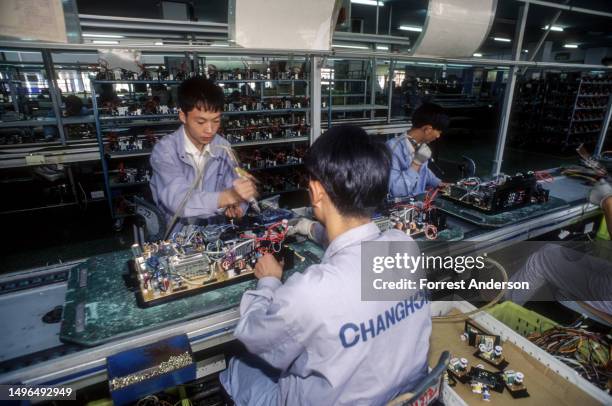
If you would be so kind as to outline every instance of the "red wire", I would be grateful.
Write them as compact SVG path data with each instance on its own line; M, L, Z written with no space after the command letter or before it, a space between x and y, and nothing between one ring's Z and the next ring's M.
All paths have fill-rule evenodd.
M535 174L536 179L542 181L546 182L548 183L553 182L554 178L553 177L549 172L545 171L536 171Z

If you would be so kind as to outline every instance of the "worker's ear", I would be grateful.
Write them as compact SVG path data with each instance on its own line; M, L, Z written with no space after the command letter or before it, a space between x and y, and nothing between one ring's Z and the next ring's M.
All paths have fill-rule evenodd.
M315 180L309 180L309 189L311 200L311 206L320 208L322 204L323 199L326 193L322 185L319 181Z
M184 124L186 123L186 114L181 110L179 110L179 114L178 116L180 121Z
M423 132L427 134L429 132L433 129L433 126L431 125L424 125L421 129Z

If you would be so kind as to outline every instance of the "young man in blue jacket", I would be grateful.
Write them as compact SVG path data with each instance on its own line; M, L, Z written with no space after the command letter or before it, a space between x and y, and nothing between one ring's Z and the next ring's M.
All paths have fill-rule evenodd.
M182 82L178 90L179 119L183 124L177 131L165 136L155 145L150 160L153 171L150 186L155 202L168 221L176 214L187 194L190 194L178 217L209 217L222 211L230 217L242 217L246 208L246 203L256 195L256 187L251 180L238 177L235 171L236 164L230 156L230 143L217 134L224 105L224 95L222 89L209 80L201 77L193 77Z
M431 151L428 144L439 138L449 125L449 119L440 106L432 103L424 103L414 113L412 117L412 127L407 134L388 140L387 145L392 155L392 161L389 185L389 193L391 197L399 197L412 196L423 193L429 188L437 188L442 181L428 168L428 163L431 157Z
M259 279L256 289L244 293L240 307L241 317L234 333L253 356L232 359L220 378L225 389L237 405L375 405L384 404L400 393L410 390L427 375L427 358L431 329L430 306L425 296L416 295L399 302L361 301L361 243L367 241L411 241L410 237L396 229L381 233L371 219L372 211L383 202L387 192L390 164L390 157L385 144L369 137L361 128L350 126L333 127L313 144L304 161L309 177L309 194L315 218L320 222L302 220L295 228L328 245L320 264L311 266L302 273L295 273L282 284L281 279L283 268L272 255L262 256L256 266L255 275ZM410 243L412 255L419 255L415 244ZM392 317L393 323L385 324L386 316Z

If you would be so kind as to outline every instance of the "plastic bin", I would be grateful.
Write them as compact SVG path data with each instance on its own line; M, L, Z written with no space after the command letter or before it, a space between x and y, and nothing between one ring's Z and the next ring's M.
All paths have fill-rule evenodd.
M558 325L557 323L533 311L528 310L521 306L510 301L506 301L491 308L487 312L498 320L512 329L519 334L525 337L534 332L540 333L545 331Z

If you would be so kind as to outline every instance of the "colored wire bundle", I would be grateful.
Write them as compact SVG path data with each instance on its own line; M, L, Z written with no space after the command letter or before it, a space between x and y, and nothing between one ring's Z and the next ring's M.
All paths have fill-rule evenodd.
M569 177L579 178L584 179L592 183L596 183L598 178L595 175L591 176L585 174L584 170L577 169L573 169L567 168L569 169L564 169L561 173L566 176Z
M610 346L612 342L605 335L587 331L581 324L583 319L580 319L570 327L556 327L541 333L534 333L526 337L532 342L575 370L586 379L602 389L610 391L608 383L612 378L612 361L610 353Z
M282 244L286 237L288 230L288 224L286 219L267 226L266 230L261 237L244 235L240 236L244 238L252 238L257 242L258 249L261 253L271 251L276 253L280 252L282 248ZM267 242L270 244L267 248L263 242Z

